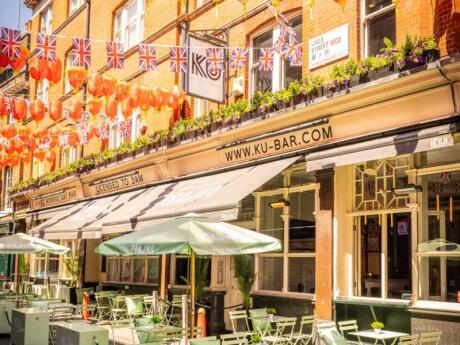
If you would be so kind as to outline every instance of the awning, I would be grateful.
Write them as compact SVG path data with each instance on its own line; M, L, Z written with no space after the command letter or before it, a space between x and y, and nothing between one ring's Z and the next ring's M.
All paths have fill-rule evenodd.
M288 159L280 160L262 164L205 176L182 180L153 187L148 190L134 202L127 203L110 217L110 221L103 223L103 234L131 231L152 224L162 222L170 218L193 212L215 220L228 221L237 219L239 202L245 197L295 162L299 157L293 157Z
M55 207L43 210L32 211L27 213L26 220L27 224L33 221L43 220L51 218L57 215L63 211L69 209L75 205L73 204L69 204L63 206Z
M105 234L131 231L147 225L165 221L167 219L188 213L194 212L213 219L225 221L236 219L239 201L296 161L298 157L291 158L199 177L191 177L173 182L165 183L138 190L81 202L51 218L31 230L31 234L47 239L53 239L100 238L101 232Z
M453 145L454 142L452 133L455 132L455 126L449 125L444 125L412 132L371 140L312 153L306 156L307 164L307 171L313 171L358 163L365 161L388 158L400 155L432 150Z

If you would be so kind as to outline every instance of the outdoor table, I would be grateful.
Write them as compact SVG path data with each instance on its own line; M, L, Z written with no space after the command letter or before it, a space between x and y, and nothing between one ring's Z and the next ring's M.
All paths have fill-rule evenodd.
M389 344L393 345L396 344L397 339L402 336L406 336L410 334L405 333L383 330L382 329L380 333L377 333L372 330L366 330L364 331L350 332L347 334L357 336L361 338L375 339L374 344L375 345L376 345L380 342L381 344L386 345L388 340L389 341L393 339L393 341Z
M260 334L262 338L267 335L268 331L269 331L269 327L271 323L275 323L280 320L286 318L285 316L269 315L270 316L262 317L249 317L250 320L265 322L266 322L266 326L264 330L259 329L253 322L253 324L256 329L256 331Z
M181 327L171 326L165 326L153 327L153 325L143 325L145 326L141 326L131 327L131 330L134 331L147 334L149 341L149 342L153 340L154 340L156 336L155 333L159 333L161 331L167 330L176 331L180 332L182 329ZM168 338L164 340L168 341ZM150 337L154 338L151 340ZM133 336L134 338L134 333Z

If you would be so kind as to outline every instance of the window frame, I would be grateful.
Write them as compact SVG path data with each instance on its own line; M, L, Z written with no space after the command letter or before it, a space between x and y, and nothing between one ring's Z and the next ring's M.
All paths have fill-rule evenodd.
M34 157L32 157L32 162L31 166L32 170L32 176L33 178L37 178L43 175L44 173L44 161L40 161Z
M40 27L39 32L45 34L52 34L52 23L53 17L52 8L52 4L51 4L46 7L40 12L40 23L39 21Z
M112 283L128 283L134 285L142 285L157 286L160 284L161 274L161 256L150 256L128 257L120 258L122 257L115 257L111 256L107 257L106 272L106 277L105 281ZM149 268L149 260L156 259L158 266L158 283L152 283L148 282ZM133 260L144 260L144 265L142 281L134 281L135 265ZM122 259L131 261L130 262L129 280L122 280L122 273L123 269L122 264ZM116 261L116 271L114 275L117 277L117 280L110 280L109 277L111 274L111 261Z
M391 11L396 11L396 4L392 3L385 7L370 14L366 14L366 4L368 0L361 0L361 28L362 26L361 35L361 55L365 58L369 57L369 50L368 52L369 47L368 40L369 24L370 20L380 16L388 13Z
M294 258L312 258L316 260L316 245L315 252L289 252L289 243L290 217L289 207L284 207L281 216L283 219L283 253L264 253L255 255L255 268L256 280L254 286L254 293L261 294L266 294L284 296L290 296L309 299L314 299L316 293L289 291L289 259ZM259 219L256 223L256 231L261 233L261 199L262 197L279 195L289 201L289 194L299 192L314 191L315 195L315 214L318 210L318 197L319 185L316 183L311 183L289 187L292 173L302 169L294 169L285 175L285 179L286 187L279 188L272 190L262 191L253 193L255 199L256 211L256 215L255 219ZM259 281L258 277L262 274L259 270L259 258L269 258L271 257L283 259L283 282L281 291L262 289L259 288ZM315 272L316 270L316 261L315 262Z
M63 168L68 167L77 160L77 154L78 150L76 146L70 146L63 148L61 154L60 167Z
M36 99L39 99L43 101L43 103L47 105L48 104L49 94L49 81L46 79L42 79L36 83Z
M113 40L119 42L123 43L124 49L126 51L140 43L144 37L144 22L145 0L131 0L126 2L123 6L114 12L113 17L113 23L112 27L113 31ZM129 42L128 27L132 24L134 20L128 21L127 14L127 8L135 2L136 4L136 13L135 17L136 25L136 30L137 38L135 42Z
M68 15L69 17L73 15L76 12L84 5L86 1L84 0L69 0ZM75 1L76 5L72 5Z
M3 204L3 209L6 209L11 207L11 199L9 195L8 189L12 186L12 174L11 167L6 167L4 170L4 185Z

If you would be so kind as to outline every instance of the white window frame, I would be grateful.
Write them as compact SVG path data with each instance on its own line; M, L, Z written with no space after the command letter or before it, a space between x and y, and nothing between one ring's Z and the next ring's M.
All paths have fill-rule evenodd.
M6 167L4 171L4 179L5 183L4 186L5 188L3 198L3 208L6 209L11 207L10 202L11 202L8 190L11 187L12 183L12 174L11 167Z
M70 166L73 163L77 160L77 147L73 146L68 146L70 147L67 147L62 150L61 159L61 166L62 168Z
M32 160L32 176L33 178L37 178L43 175L44 173L44 161L40 161L37 159L33 157Z
M127 50L139 43L143 39L144 23L144 0L131 0L115 13L114 17L113 30L114 34L113 39L118 42L122 42L125 50ZM133 42L129 42L128 27L134 23L135 21L137 37ZM136 3L136 16L129 21L128 14L128 7L134 3Z
M48 5L45 9L44 8L40 15L40 33L47 34L52 34L52 5Z
M70 16L78 10L85 2L85 0L69 0L69 16Z
M365 58L369 56L368 49L368 38L369 24L370 20L374 18L387 13L391 11L396 10L396 4L392 3L386 7L379 10L373 13L366 15L366 2L369 0L361 0L361 19L362 17L361 24L362 28L361 33L361 42L362 40L361 49L361 53Z
M208 100L196 97L194 99L194 118L198 118L202 116L204 114L209 111L210 107L209 101Z
M197 0L197 2L196 7L198 8L204 5L209 2L211 1L209 0Z
M40 80L36 85L37 85L36 98L41 100L44 102L42 103L48 104L49 88L49 81L46 79L42 79L44 80Z
M131 119L131 135L130 139L132 143L133 142L137 140L141 135L141 131L143 124L144 126L140 111L137 109L135 109L132 114Z
M309 299L314 299L315 293L289 291L289 258L311 258L315 259L315 272L316 270L316 248L314 252L289 252L289 207L284 207L282 214L284 227L283 232L283 253L271 253L257 254L255 257L255 266L256 280L254 286L255 292L260 293L274 295L299 297ZM259 284L258 277L264 274L263 272L259 272L259 258L283 258L283 282L281 291L267 290L259 288ZM256 213L256 219L260 219L261 209L261 197L274 196L278 195L284 199L289 200L289 194L298 192L315 191L315 200L317 201L318 186L315 182L309 184L290 187L285 187L274 190L258 192L252 193L255 197ZM260 232L261 222L256 220L256 231ZM287 186L290 186L290 178L292 173L297 170L293 170L291 174L287 174ZM318 206L316 201L315 202L315 212Z

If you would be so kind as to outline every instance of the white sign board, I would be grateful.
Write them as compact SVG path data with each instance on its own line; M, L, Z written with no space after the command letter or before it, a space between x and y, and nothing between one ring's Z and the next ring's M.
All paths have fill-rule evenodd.
M338 59L348 56L349 52L348 36L349 28L348 30L349 25L346 24L335 29L313 38L309 40L308 48L309 50L309 70L323 65Z
M206 47L216 47L213 44L190 36L189 39L189 45L187 75L187 94L221 103L225 102L225 64L224 67L224 71L216 70L208 70L207 66L206 51Z

